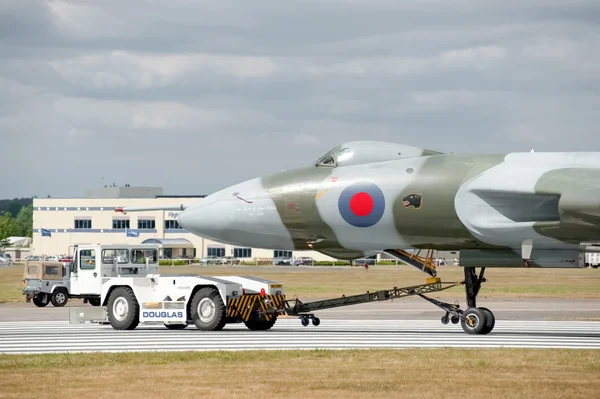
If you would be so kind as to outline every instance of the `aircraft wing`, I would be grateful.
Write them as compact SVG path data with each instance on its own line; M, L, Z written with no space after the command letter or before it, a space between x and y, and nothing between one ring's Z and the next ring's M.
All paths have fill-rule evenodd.
M187 204L182 204L178 205L170 205L142 206L134 207L136 206L128 207L116 207L114 212L120 212L124 214L129 212L152 211L181 211L185 210L188 206Z

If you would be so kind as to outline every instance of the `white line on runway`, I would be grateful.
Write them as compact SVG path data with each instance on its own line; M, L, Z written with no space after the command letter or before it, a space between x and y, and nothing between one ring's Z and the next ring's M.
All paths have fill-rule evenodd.
M576 321L498 321L493 332L486 336L473 336L465 334L459 325L442 325L439 321L417 320L371 320L367 321L347 320L324 320L318 328L313 326L303 327L296 319L280 319L271 331L263 332L248 331L243 324L229 325L221 332L198 332L193 326L181 331L168 330L162 326L139 326L135 331L115 331L110 326L96 324L70 325L66 322L0 322L0 353L41 353L163 351L249 350L268 349L354 349L381 348L437 348L446 347L469 348L573 348L600 349L600 322Z

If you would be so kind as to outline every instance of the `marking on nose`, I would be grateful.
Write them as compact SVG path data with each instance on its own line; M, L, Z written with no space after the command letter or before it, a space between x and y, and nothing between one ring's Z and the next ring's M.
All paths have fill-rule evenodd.
M329 189L326 189L324 190L318 194L315 198L315 200L319 199L321 196L325 194L325 192Z

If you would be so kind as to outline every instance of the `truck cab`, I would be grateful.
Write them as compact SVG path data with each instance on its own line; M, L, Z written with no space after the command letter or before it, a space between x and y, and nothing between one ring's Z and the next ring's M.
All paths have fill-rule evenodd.
M26 264L23 278L24 284L23 292L27 297L27 303L32 299L36 306L42 307L51 302L55 307L64 306L70 298L79 298L94 306L100 306L102 285L113 277L132 276L142 277L151 274L159 274L159 247L155 244L112 244L108 245L94 244L77 244L68 249L72 255L70 262L63 269L63 263L43 261L39 262L30 262Z
M128 244L92 245L74 245L72 259L70 265L70 296L75 297L98 299L99 303L102 284L114 277L131 276L141 277L151 274L159 274L159 247L155 244L142 244L132 245Z

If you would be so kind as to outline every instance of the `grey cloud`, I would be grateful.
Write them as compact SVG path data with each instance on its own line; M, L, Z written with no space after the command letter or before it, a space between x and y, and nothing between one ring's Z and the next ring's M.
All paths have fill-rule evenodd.
M10 2L0 4L0 104L0 138L20 149L1 159L0 179L13 182L16 165L21 175L5 195L81 195L86 187L101 185L102 178L119 183L158 185L173 193L206 193L253 176L296 167L311 162L341 141L363 139L389 140L443 151L484 152L543 150L589 150L597 135L600 76L600 7L596 1L457 1L427 0L410 3L383 0L239 1L90 1Z

